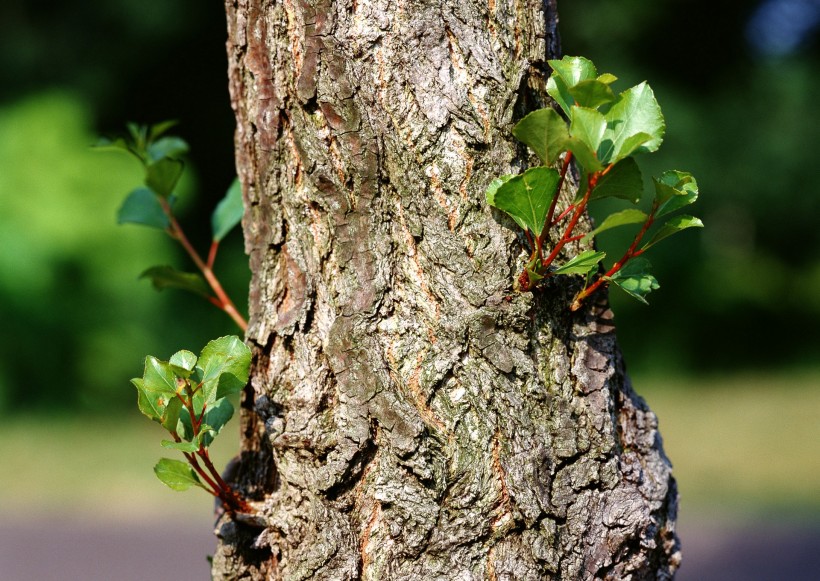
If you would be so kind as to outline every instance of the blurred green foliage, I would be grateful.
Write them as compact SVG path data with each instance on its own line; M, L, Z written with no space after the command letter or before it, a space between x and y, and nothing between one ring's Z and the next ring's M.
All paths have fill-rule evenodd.
M160 232L115 224L116 209L141 173L136 162L88 150L98 135L119 133L125 121L149 123L172 118L180 120L178 132L192 145L179 216L196 247L205 249L210 238L209 214L233 178L232 117L227 93L224 6L195 0L36 0L0 2L0 343L0 409L41 409L51 400L70 410L132 406L133 392L127 381L139 373L145 352L168 358L176 349L201 345L206 339L234 332L231 321L208 304L170 291L158 294L136 276L150 265L166 262L187 270L185 258ZM621 340L631 370L692 374L790 366L816 366L820 335L812 330L820 324L820 167L813 158L820 131L814 96L820 94L817 43L810 37L793 52L770 57L752 48L746 26L761 1L740 6L696 0L623 1L559 0L564 51L590 57L604 70L618 70L622 88L649 79L669 125L662 152L641 162L646 178L670 166L697 174L702 195L694 210L708 226L702 232L685 234L657 250L656 273L662 284L650 307L631 304L612 292ZM246 295L248 272L240 237L233 234L224 242L218 263L229 293L239 301ZM623 244L615 231L602 234L603 244ZM161 324L171 313L179 323Z

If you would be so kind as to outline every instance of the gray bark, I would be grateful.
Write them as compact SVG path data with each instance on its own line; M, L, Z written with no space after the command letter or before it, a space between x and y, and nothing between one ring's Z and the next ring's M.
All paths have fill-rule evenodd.
M531 159L509 132L516 119L545 103L546 59L559 55L555 1L527 0L460 1L312 0L228 0L230 90L237 119L237 164L246 199L245 236L253 274L248 339L255 353L250 386L243 395L242 455L232 479L261 509L256 520L219 520L214 579L417 580L670 579L681 558L675 531L677 492L652 413L630 387L604 294L574 315L568 307L578 286L564 278L531 294L511 289L526 257L525 245L513 224L484 204L483 191L494 176L523 170Z

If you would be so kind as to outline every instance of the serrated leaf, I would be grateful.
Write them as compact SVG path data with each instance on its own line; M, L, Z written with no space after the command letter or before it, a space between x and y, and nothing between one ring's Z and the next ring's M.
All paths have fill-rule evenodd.
M567 124L556 111L550 108L544 108L533 112L524 117L514 128L512 132L517 139L530 147L541 160L544 165L548 165L554 163L562 152L566 150L568 135Z
M643 181L641 172L635 160L630 157L620 161L598 179L596 186L590 196L590 201L609 197L613 197L627 200L636 204L641 198L643 190ZM587 180L582 180L577 197L581 198L585 195L588 185Z
M148 157L150 161L157 161L163 158L171 158L175 159L189 151L189 147L186 141L176 136L167 136L159 139L148 146L147 151Z
M541 166L527 170L524 174L513 177L497 188L493 197L493 205L511 216L521 228L528 229L536 236L540 236L544 226L544 222L550 205L556 193L556 187L560 179L559 173L554 169Z
M643 246L642 250L645 250L656 244L665 238L689 228L703 227L702 221L696 217L684 215L674 217L669 220L658 229L648 243Z
M221 378L227 374L235 378L222 380L236 385L240 383L244 386L248 381L251 358L251 351L238 336L226 336L209 342L202 351L197 364L198 378L202 385L202 390L204 401L209 404L216 399Z
M661 110L649 85L644 82L621 93L605 113L607 128L599 153L600 159L607 163L614 163L634 153L657 151L662 141L665 130L665 123Z
M192 292L203 296L207 298L211 295L210 290L206 282L199 274L182 272L176 270L170 266L155 266L144 271L139 278L147 278L151 280L154 287L158 290L162 290L166 288L175 288Z
M177 389L176 377L173 372L168 362L162 361L152 356L148 356L145 360L145 367L143 377L144 386L146 390L175 396Z
M240 181L235 177L225 196L216 207L212 215L211 221L212 225L213 240L220 241L240 222L244 213L244 205Z
M142 413L154 421L164 424L168 416L167 408L170 404L173 413L175 405L172 401L176 400L176 379L168 364L150 356L145 359L145 367L143 377L130 380L138 392L138 407Z
M204 416L204 421L209 427L209 431L201 436L203 445L208 446L211 444L214 438L228 422L232 417L234 413L233 405L225 398L216 400L215 404L207 409Z
M600 106L615 100L616 96L610 87L605 83L595 79L581 81L568 90L578 106L596 109Z
M180 450L178 451L193 453L199 450L199 444L194 441L189 442L187 441L176 442L168 440L162 440L161 443L162 447L170 449Z
M578 274L586 275L591 271L597 269L597 264L606 256L605 252L597 252L593 250L587 250L553 271L553 274L565 274L563 275Z
M638 257L628 261L625 266L608 279L625 292L634 298L647 305L648 303L644 296L653 290L659 289L659 285L657 281L649 272L651 265L648 260Z
M181 377L188 378L194 370L197 359L195 354L186 350L181 350L177 352L170 358L169 363L177 375Z
M571 109L575 102L569 91L569 87L560 76L553 74L547 81L546 89L548 94L552 97L568 117L570 115Z
M603 165L599 160L595 151L591 150L588 144L578 138L571 137L568 141L567 147L573 154L576 160L582 167L582 173L588 174L603 169Z
M696 201L698 197L698 186L696 180L690 173L676 170L665 171L659 178L653 178L655 186L656 199L659 205L656 216L664 216Z
M609 73L605 73L598 76L597 80L605 84L609 85L613 83L619 79L614 75Z
M162 458L154 467L154 472L161 481L169 487L180 492L193 486L197 486L207 490L195 472L187 463L180 461L166 458Z
M648 217L646 213L638 209L633 208L629 208L616 213L611 214L605 218L603 222L596 228L585 236L583 240L587 241L596 235L607 230L621 226L645 222Z
M117 224L131 223L140 224L164 230L170 226L169 220L153 191L147 188L138 188L131 192L127 197L118 211L117 216Z
M145 389L143 380L140 378L135 378L130 381L136 388L138 392L138 407L141 413L150 419L161 423L165 409L166 397L164 394L156 394Z
M166 158L162 158L153 162L146 166L145 185L159 195L165 198L170 196L177 184L182 174L184 167L183 162L176 159Z
M603 115L598 111L590 108L574 106L571 111L570 135L574 139L579 140L585 144L591 152L597 152L607 127L606 121Z

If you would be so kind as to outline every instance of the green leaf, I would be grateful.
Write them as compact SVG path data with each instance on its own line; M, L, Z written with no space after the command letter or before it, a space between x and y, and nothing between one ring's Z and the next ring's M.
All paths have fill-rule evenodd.
M600 177L590 197L590 201L609 197L613 197L627 200L636 204L641 198L643 190L643 181L641 172L634 158L630 157L622 160L616 164L606 173ZM585 195L588 184L587 180L582 180L578 195L579 199Z
M690 173L676 170L665 171L659 178L653 178L656 194L656 199L659 204L656 216L664 216L696 201L698 197L698 186L696 180Z
M584 107L573 106L571 110L570 136L574 139L580 140L593 152L597 152L607 127L606 121L603 115L596 110Z
M577 162L582 166L583 172L587 174L603 169L603 165L599 160L595 151L590 149L589 145L582 140L578 138L571 137L568 141L567 147L573 154Z
M203 421L210 427L209 433L204 433L202 437L202 442L205 446L209 446L215 437L228 422L232 417L234 413L234 408L228 400L223 398L218 400L210 407L206 410Z
M541 160L544 165L548 165L554 163L562 152L566 150L568 135L567 124L553 108L544 108L533 112L524 117L514 128L512 132L517 139L530 147Z
M609 73L605 73L598 76L597 81L609 85L618 80L616 76Z
M649 272L651 265L648 260L638 257L628 261L625 266L608 279L625 292L634 298L645 304L648 304L644 296L648 293L659 288L658 282Z
M505 174L492 180L488 186L485 193L485 199L490 206L496 207L495 200L495 196L499 187L500 187L508 181L516 176L513 174Z
M551 168L541 166L527 170L524 174L513 177L497 188L493 197L493 205L509 214L518 225L525 229L529 229L536 236L540 236L544 226L544 222L550 205L556 193L556 187L560 178L558 172Z
M173 396L177 393L177 386L176 377L169 363L158 359L152 356L148 356L145 360L145 367L143 377L144 386L146 390L159 393L169 394Z
M547 80L547 92L556 102L561 108L567 116L569 116L572 108L575 104L574 98L569 91L569 88L563 79L555 74L554 74Z
M175 288L192 292L203 296L207 298L211 296L210 290L205 281L201 276L195 273L189 273L177 271L172 266L154 266L144 271L139 278L149 278L152 282L153 286L158 290L162 290L166 288Z
M605 114L607 128L599 154L600 159L607 163L614 163L634 153L656 151L662 142L665 130L665 123L661 110L649 85L644 82L621 93L618 98L608 109Z
M195 354L186 350L182 350L177 352L170 358L169 363L177 376L185 378L188 378L194 370L197 359Z
M598 80L585 80L568 89L569 92L579 106L595 109L616 99L615 95L611 88L605 83Z
M199 443L194 441L186 441L176 442L168 440L162 440L161 445L165 448L179 450L185 452L193 453L199 450Z
M158 195L166 198L170 196L179 180L182 174L184 166L183 162L179 160L167 158L162 158L153 162L146 166L145 184Z
M197 364L198 378L202 385L202 391L205 402L211 404L217 397L221 380L235 386L240 383L244 386L248 381L251 358L251 351L238 336L226 336L209 342L202 351ZM235 378L222 380L222 376L227 374Z
M143 380L140 378L135 378L130 381L136 388L138 392L138 407L141 412L150 419L161 423L165 409L167 398L164 394L156 394L145 389Z
M178 120L166 120L153 125L151 127L148 134L148 141L154 142L159 137L170 129L178 124Z
M599 226L585 236L583 240L586 241L590 239L594 236L604 231L621 226L645 222L648 216L645 212L634 208L630 208L608 215Z
M164 428L170 432L175 432L182 409L182 401L177 397L175 397L170 399L170 400L161 419L161 423Z
M147 148L148 159L153 162L157 161L163 158L171 158L175 159L189 151L189 145L182 139L175 136L168 136L160 139L150 144Z
M549 60L548 63L553 70L553 75L556 75L562 79L568 87L572 87L583 81L595 79L597 74L595 65L589 60L583 57L564 56L561 60Z
M213 240L220 241L240 222L244 213L244 205L242 195L241 185L238 179L234 179L225 196L216 207L212 215L211 221L212 225Z
M140 224L165 230L170 226L169 220L158 200L155 193L149 189L145 188L138 188L130 193L120 208L117 215L117 224L130 223Z
M593 250L589 250L580 254L561 266L554 270L552 274L563 274L567 275L574 274L579 274L586 275L591 271L596 269L598 264L605 256L605 252L597 252Z
M662 226L658 229L648 243L643 246L642 250L645 250L656 244L665 238L689 228L694 228L703 227L702 221L698 218L686 215L683 215L674 217L669 220Z
M92 149L99 151L118 152L124 152L134 156L142 162L143 160L133 148L125 139L120 137L112 140L104 137L98 140L97 143L92 146Z
M207 490L207 488L203 485L194 471L187 463L180 461L166 458L162 458L154 467L154 471L158 478L169 487L180 492L193 486L197 486Z

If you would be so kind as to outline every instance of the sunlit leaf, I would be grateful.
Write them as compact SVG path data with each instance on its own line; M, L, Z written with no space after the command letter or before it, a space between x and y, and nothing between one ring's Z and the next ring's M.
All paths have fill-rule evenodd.
M556 187L560 178L558 172L550 168L541 166L527 170L524 174L511 178L497 188L492 196L492 204L510 215L517 224L523 228L528 229L537 236L541 234L549 207L556 193Z
M597 152L607 127L606 121L603 115L598 111L590 108L574 106L571 113L570 134L573 138L581 141L593 152Z
M181 461L165 458L161 458L154 468L154 472L161 481L169 487L180 492L193 486L197 486L207 490L195 472L187 463Z
M659 178L653 178L655 186L656 200L659 205L656 215L660 217L675 211L696 201L698 197L698 186L694 177L688 172L673 170L665 171Z
M170 358L169 362L175 374L181 377L187 378L194 370L197 359L195 354L186 350L182 350L177 352Z
M638 209L630 208L608 215L599 226L585 236L583 240L588 240L599 233L621 226L645 222L648 217L646 213Z
M596 80L590 80L582 81L568 89L578 106L596 109L600 106L615 100L616 97L611 88L606 83Z
M553 274L579 274L586 275L591 271L597 269L597 264L607 255L603 252L597 252L593 250L587 250L553 271Z
M651 268L649 261L639 256L628 261L624 267L608 279L622 290L634 298L645 304L648 304L645 296L650 292L659 288L658 282L649 272Z
M696 228L703 227L702 221L698 218L692 216L683 215L674 217L669 220L658 229L648 243L643 246L643 251L656 244L665 238L689 228Z
M665 130L665 123L661 110L649 85L644 82L621 93L605 113L607 128L599 153L600 159L608 163L614 163L633 153L656 151L662 142Z
M198 373L197 378L202 384L203 397L206 403L213 402L217 397L219 385L221 380L235 386L239 384L243 386L248 381L251 358L251 351L238 336L226 336L209 342L202 351L197 364ZM223 375L233 376L234 379L227 378L222 380Z

